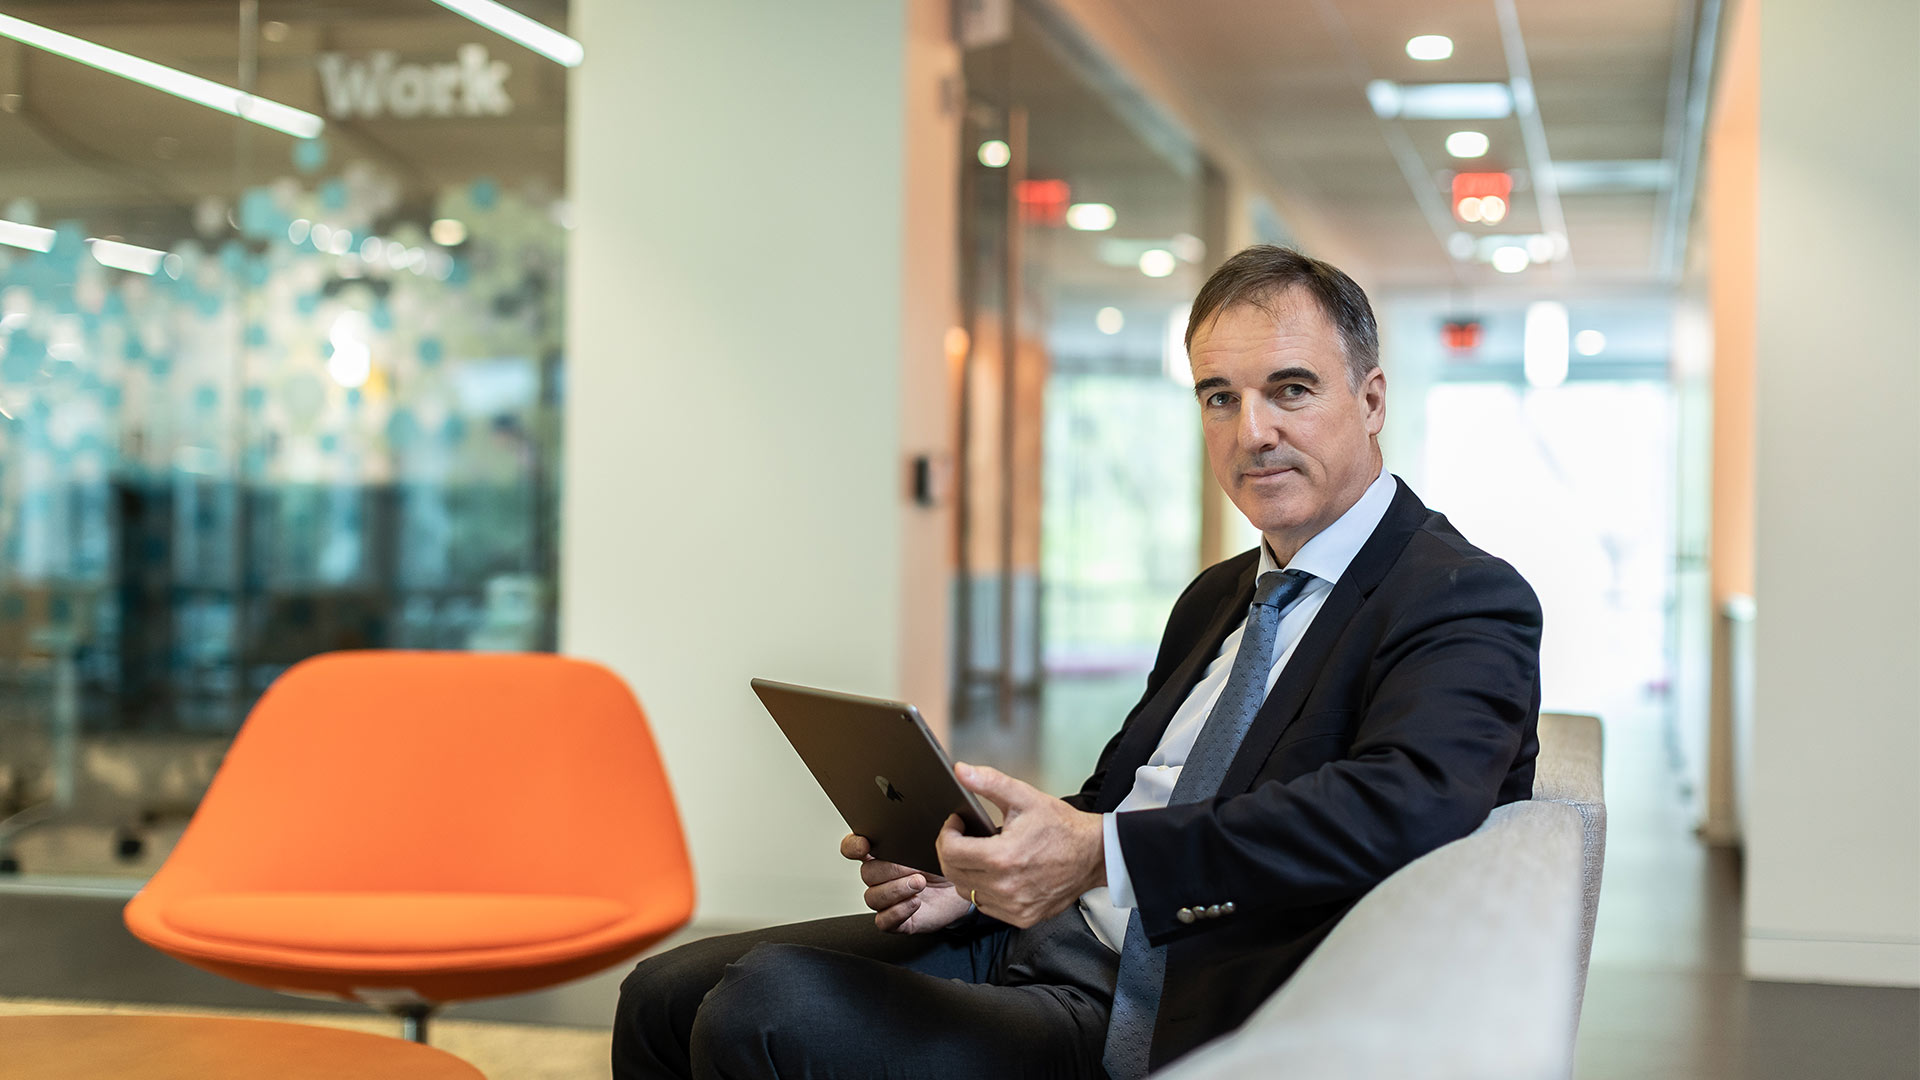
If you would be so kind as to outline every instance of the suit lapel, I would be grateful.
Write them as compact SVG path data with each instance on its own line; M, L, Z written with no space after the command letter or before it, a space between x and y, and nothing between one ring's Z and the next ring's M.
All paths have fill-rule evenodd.
M1398 482L1394 499L1375 530L1335 585L1299 642L1275 686L1256 715L1221 784L1221 795L1247 792L1288 725L1299 715L1327 660L1353 616L1396 561L1418 527L1430 513L1402 480Z
M1209 664L1217 655L1227 635L1243 620L1252 600L1258 564L1255 560L1240 576L1234 588L1221 600L1202 635L1125 734L1105 772L1097 805L1101 812L1111 812L1133 788L1135 771L1151 757L1172 717L1191 692Z

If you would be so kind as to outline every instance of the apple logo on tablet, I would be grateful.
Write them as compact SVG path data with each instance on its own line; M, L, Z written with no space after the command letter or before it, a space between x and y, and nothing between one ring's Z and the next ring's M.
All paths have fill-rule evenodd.
M899 802L904 801L904 796L883 776L876 776L873 780L879 789L889 800Z

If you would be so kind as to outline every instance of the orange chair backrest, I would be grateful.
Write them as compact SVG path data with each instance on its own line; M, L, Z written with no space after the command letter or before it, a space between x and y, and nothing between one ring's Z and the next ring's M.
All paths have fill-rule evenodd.
M190 825L150 888L168 890L450 891L568 893L628 900L683 888L691 910L693 878L679 816L643 711L622 680L599 664L554 655L368 651L326 654L296 664L275 681L249 715Z

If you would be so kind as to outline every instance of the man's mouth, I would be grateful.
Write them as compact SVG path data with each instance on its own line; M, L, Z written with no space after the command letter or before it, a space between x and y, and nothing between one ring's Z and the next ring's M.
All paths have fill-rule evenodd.
M1244 479L1254 480L1278 476L1294 470L1288 467L1275 467L1271 468L1243 470L1242 475Z

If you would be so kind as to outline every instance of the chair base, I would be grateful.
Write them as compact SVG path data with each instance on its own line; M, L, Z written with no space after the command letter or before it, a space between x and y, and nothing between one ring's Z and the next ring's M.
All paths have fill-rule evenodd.
M428 1044L428 1023L430 1018L438 1009L439 1005L426 1003L387 1006L383 1010L402 1019L402 1036L408 1041L421 1044Z

